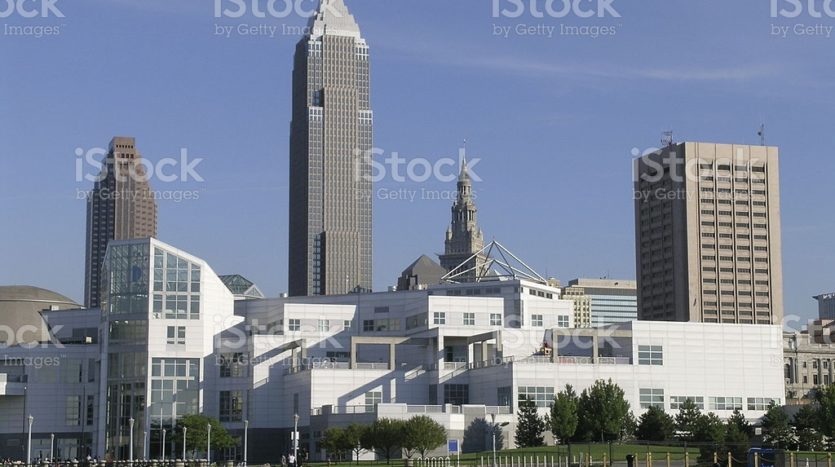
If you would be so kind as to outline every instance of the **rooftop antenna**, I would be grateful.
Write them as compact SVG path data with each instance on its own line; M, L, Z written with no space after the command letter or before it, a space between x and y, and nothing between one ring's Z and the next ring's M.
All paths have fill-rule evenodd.
M760 138L760 144L761 146L765 146L766 142L765 137L765 130L764 123L762 123L759 128L757 133Z
M661 146L664 147L668 147L673 145L673 132L672 130L668 130L663 132L662 133L661 142Z

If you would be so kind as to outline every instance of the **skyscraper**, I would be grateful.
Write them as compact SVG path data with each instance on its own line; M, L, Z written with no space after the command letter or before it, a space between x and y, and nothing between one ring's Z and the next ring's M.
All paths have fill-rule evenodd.
M635 210L639 319L734 323L779 324L783 316L782 273L778 147L685 142L671 146L635 160Z
M448 271L454 271L458 275L455 280L461 282L476 278L482 271L486 263L486 258L481 252L484 247L483 234L477 223L477 211L472 190L472 182L464 159L457 184L457 198L451 209L451 223L446 232L444 255L439 256L441 266ZM466 265L459 267L466 261Z
M369 49L355 20L341 0L322 0L319 10L310 20L309 34L300 40L296 47L293 77L293 103L290 144L289 267L289 293L294 296L309 295L328 295L370 290L372 285L372 194L371 167L367 160L372 147L373 114L370 105Z
M98 307L100 303L101 270L108 243L112 240L127 240L157 236L157 206L146 177L145 168L141 164L141 155L135 147L135 139L131 137L114 137L110 143L108 153L103 161L102 171L87 199L86 259L85 274L85 306L90 307Z

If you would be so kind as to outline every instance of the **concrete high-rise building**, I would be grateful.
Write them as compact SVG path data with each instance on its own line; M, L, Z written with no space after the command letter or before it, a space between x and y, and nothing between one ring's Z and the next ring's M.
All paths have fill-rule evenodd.
M100 306L101 269L108 243L112 240L126 240L153 237L157 236L157 206L141 161L141 155L135 145L135 139L131 137L114 137L110 143L108 153L102 163L102 170L87 200L86 258L85 273L85 305L93 309Z
M457 198L451 209L451 223L446 232L444 254L439 256L441 266L448 271L457 273L456 281L463 282L478 277L486 263L486 257L481 253L484 248L483 234L477 223L477 210L472 189L472 182L467 167L466 161L464 159L457 184ZM462 264L466 261L466 265Z
M308 35L301 39L296 47L293 77L293 103L290 142L289 269L289 293L294 296L339 294L355 291L369 291L372 286L372 196L371 166L368 160L372 146L373 114L370 105L369 49L356 22L342 0L323 0L318 12L311 18Z
M568 287L563 288L561 298L574 301L574 321L576 327L596 327L632 321L637 319L637 285L635 281L627 280L601 279L576 279L569 281Z
M835 320L835 293L828 293L820 295L814 297L818 302L819 311L818 312L819 319L824 320Z
M672 145L635 160L635 195L636 237L639 319L734 323L779 324L783 316L782 273L778 147L686 142Z

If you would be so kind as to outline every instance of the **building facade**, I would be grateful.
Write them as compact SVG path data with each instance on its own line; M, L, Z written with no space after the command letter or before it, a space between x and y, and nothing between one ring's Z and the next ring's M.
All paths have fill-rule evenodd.
M636 281L603 279L575 279L568 282L568 286L562 289L562 298L573 301L575 314L574 319L577 327L597 327L637 320L637 286Z
M443 424L452 438L462 439L464 450L483 450L485 439L478 430L495 414L499 423L507 422L504 437L506 447L513 438L519 399L532 398L544 415L555 393L570 383L579 392L603 378L619 384L636 415L655 405L673 414L686 398L724 418L738 408L751 420L760 418L771 401L782 402L784 396L782 332L779 326L635 321L596 329L574 329L572 303L559 299L560 289L527 280L501 280L431 286L424 290L307 297L237 300L205 261L154 239L111 242L106 255L103 309L45 313L55 339L36 350L15 346L2 349L0 383L0 455L22 460L25 453L27 415L32 414L34 457L45 456L51 434L56 434L63 458L90 454L128 460L132 445L135 458L161 458L164 429L168 456L182 451L175 430L176 420L186 414L201 413L220 420L239 444L235 448L213 451L212 460L241 460L244 429L248 440L248 462L267 463L290 451L294 415L298 415L301 446L314 461L327 458L319 442L326 427L369 422L382 417L407 418L424 413Z
M648 320L689 321L755 324L778 324L783 316L782 275L778 149L773 147L687 142L673 145L635 160L635 210L639 319Z
M101 173L87 199L86 257L85 268L85 307L95 308L100 306L100 296L101 270L108 243L112 240L124 240L157 236L157 207L155 198L150 188L140 154L132 137L114 137L110 142L108 152L104 160Z
M295 296L337 294L370 290L372 283L372 193L370 152L372 148L373 115L370 104L369 46L361 36L359 27L342 0L324 0L309 24L310 33L299 41L296 47L293 77L293 105L290 137L289 276L289 294Z
M818 315L820 319L831 320L835 320L835 293L828 293L826 294L822 294L814 297L818 302Z

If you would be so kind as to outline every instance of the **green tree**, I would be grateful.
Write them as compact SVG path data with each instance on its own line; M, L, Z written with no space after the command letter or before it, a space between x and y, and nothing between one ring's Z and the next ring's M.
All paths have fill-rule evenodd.
M639 419L636 434L637 439L644 441L666 441L673 438L675 430L675 423L673 418L662 409L652 405Z
M428 452L444 444L447 438L447 433L445 428L441 425L427 416L415 416L405 422L404 427L404 448L407 452L407 457L411 457L413 453L418 452L423 459Z
M404 421L396 420L385 418L381 418L374 421L363 433L361 446L365 449L377 452L385 458L388 464L402 447L404 436Z
M795 443L794 436L789 421L788 417L781 407L772 402L762 420L763 436L764 444L770 447L782 449L791 449Z
M713 453L722 450L726 434L726 429L724 424L720 418L711 412L700 417L695 426L693 434L693 438L695 442L701 443L700 450L700 460L703 462L712 461Z
M695 434L699 420L702 416L701 410L699 408L692 399L688 398L679 407L679 411L675 418L676 426L677 430L680 432L679 437L682 441L686 441L690 442L695 441Z
M218 420L201 414L195 414L182 416L177 422L173 439L178 450L182 450L183 428L186 428L186 450L191 452L194 458L198 452L206 452L208 441L208 426L211 425L211 450L216 450L234 446L236 444L235 440L220 423Z
M815 394L815 399L819 407L818 414L818 427L821 433L831 438L835 437L835 385L829 385L818 388Z
M556 395L547 420L549 426L552 433L559 443L564 443L572 438L576 433L579 421L578 416L578 406L579 400L577 395L571 385L566 385L565 389Z
M744 417L736 409L734 415L727 420L726 427L725 444L726 446L725 451L730 452L736 464L747 464L747 453L750 446L750 435L749 433L750 427ZM739 420L740 416L742 420Z
M543 418L538 415L536 404L527 397L519 402L519 410L517 414L517 423L515 439L516 446L520 448L529 447L536 447L544 445L544 440L543 433L545 429L545 422Z
M346 435L346 429L335 427L330 427L323 432L323 437L321 441L321 445L327 452L329 457L335 460L343 460L347 454L353 450L353 447L350 443Z
M367 426L353 423L344 428L344 434L347 445L350 443L351 449L356 456L358 462L360 456L365 449L362 444L362 440L365 432L368 428Z
M733 411L732 416L728 418L728 423L734 425L738 431L744 434L750 438L754 432L753 428L739 409L738 408Z
M824 449L824 440L819 428L820 424L820 414L813 406L808 404L801 407L792 419L792 423L795 429L799 449L807 451L819 451Z
M620 441L634 440L636 435L637 427L638 422L633 413L631 411L626 414L620 436Z
M580 436L587 439L604 441L618 438L623 430L627 415L630 410L630 406L624 395L624 391L610 379L609 381L599 380L591 387L583 391L580 397L578 407L578 413L581 424Z

